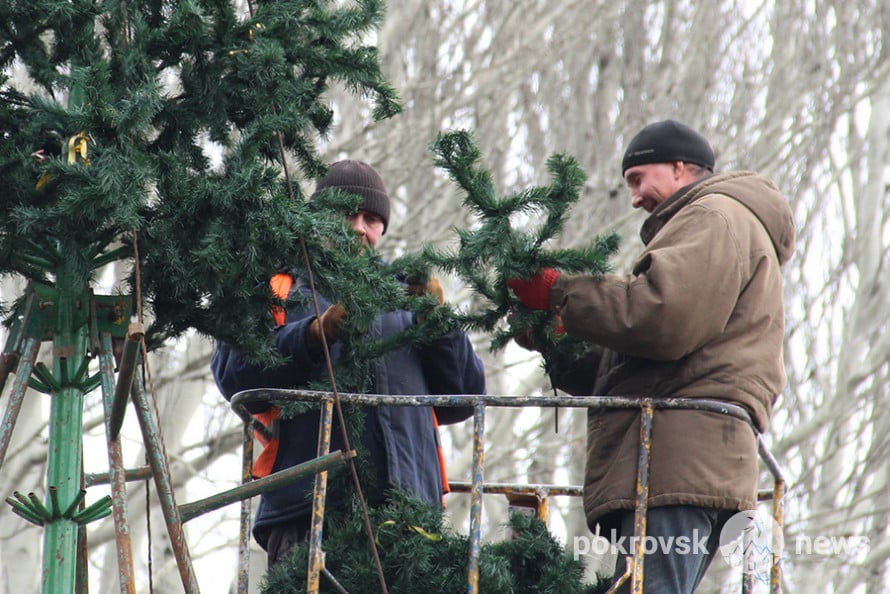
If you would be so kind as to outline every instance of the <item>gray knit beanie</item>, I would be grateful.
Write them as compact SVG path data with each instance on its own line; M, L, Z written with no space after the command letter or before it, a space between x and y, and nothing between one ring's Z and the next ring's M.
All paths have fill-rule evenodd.
M390 214L390 201L385 186L381 177L375 169L365 162L356 160L343 160L334 163L330 166L328 174L318 180L313 197L325 188L335 188L364 197L364 202L359 208L380 216L383 221L383 234L387 230Z
M630 168L638 165L681 161L699 165L713 172L715 164L714 154L707 140L700 134L682 123L670 119L651 124L645 127L632 138L625 152L622 163L622 175Z

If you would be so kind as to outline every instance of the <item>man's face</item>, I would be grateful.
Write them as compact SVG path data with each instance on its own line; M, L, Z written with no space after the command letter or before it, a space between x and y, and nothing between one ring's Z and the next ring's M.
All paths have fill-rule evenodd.
M375 248L383 233L384 226L383 219L377 214L364 210L360 210L355 213L347 216L347 220L359 238L361 244L368 247Z
M671 196L678 190L689 182L683 182L689 174L684 162L670 162L639 165L626 169L624 176L627 185L631 192L633 208L641 208L651 213L662 202Z

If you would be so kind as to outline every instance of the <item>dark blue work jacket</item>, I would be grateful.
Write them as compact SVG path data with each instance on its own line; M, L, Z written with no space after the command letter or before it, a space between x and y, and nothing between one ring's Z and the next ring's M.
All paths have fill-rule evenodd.
M380 406L364 408L365 424L362 440L376 474L376 485L361 487L370 501L381 501L386 488L398 487L436 505L441 505L442 486L432 414L430 407ZM465 333L455 328L429 345L421 347L405 347L389 352L372 363L370 394L481 394L485 392L484 369ZM277 329L275 339L277 350L288 359L284 365L268 369L250 362L239 349L218 342L211 362L211 368L218 387L227 400L241 390L256 388L300 388L327 375L324 359L311 356L306 347L306 334L315 314L295 308L288 310L285 324ZM261 495L253 533L260 545L265 547L269 526L310 516L313 481L311 477ZM279 434L280 442L273 472L310 460L317 455L318 413L312 412L281 421ZM386 313L375 320L369 331L372 336L390 336L407 328L414 323L410 312L400 310ZM472 408L439 408L439 423L457 422L471 416ZM342 448L339 425L334 422L331 451ZM339 344L334 344L330 351L335 364L339 355ZM337 494L328 491L328 503L337 502ZM331 304L319 296L321 312ZM309 293L305 285L294 289Z

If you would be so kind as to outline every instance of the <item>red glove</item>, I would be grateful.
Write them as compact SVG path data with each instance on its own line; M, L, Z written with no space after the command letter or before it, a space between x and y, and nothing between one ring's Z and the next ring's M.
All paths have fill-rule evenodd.
M523 305L532 309L545 310L550 310L550 292L553 285L556 280L561 273L557 270L549 268L544 268L536 272L529 280L519 279L511 279L507 281L507 286L512 289Z

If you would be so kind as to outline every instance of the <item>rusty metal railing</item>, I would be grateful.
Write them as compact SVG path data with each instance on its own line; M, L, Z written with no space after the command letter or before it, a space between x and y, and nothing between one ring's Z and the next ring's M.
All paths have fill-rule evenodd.
M370 406L473 407L473 454L471 483L451 483L455 491L469 491L471 498L467 579L468 593L479 593L479 557L482 535L482 497L484 492L520 493L530 486L484 484L485 407L547 407L601 409L640 409L641 416L636 488L635 531L635 549L624 576L613 584L610 593L629 579L631 593L643 594L646 523L648 499L652 421L656 410L697 410L735 418L748 424L757 439L759 456L773 477L773 489L758 491L758 500L772 500L772 518L780 532L783 524L786 483L779 465L768 449L747 410L739 405L714 400L685 398L611 397L469 395L390 395L338 393L341 402ZM247 405L254 403L317 402L328 403L334 398L332 393L305 390L253 389L238 393L232 399L232 405L242 416ZM781 559L775 544L782 534L773 534L774 543L770 576L770 594L781 594ZM323 565L323 555L311 555L307 583L318 584L320 575L328 575ZM580 495L581 487L538 486L538 495L556 494ZM742 594L753 592L753 573L747 570L743 572ZM313 502L313 517L324 516L324 500L316 497ZM242 529L242 541L250 537ZM245 454L244 465L251 463Z

